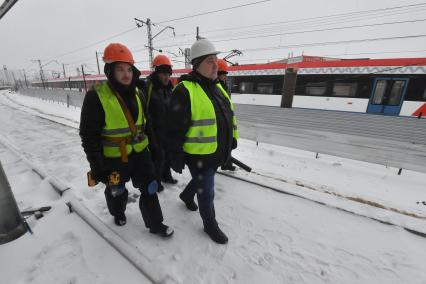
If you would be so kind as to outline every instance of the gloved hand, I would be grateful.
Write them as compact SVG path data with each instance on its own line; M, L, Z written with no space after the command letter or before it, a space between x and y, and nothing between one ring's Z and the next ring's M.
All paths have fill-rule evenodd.
M98 170L94 169L96 170L91 170L93 179L97 180L96 181L104 183L106 185L108 185L109 181L109 179L110 171L106 170Z
M183 157L172 157L171 162L170 160L170 165L172 169L176 172L181 174L183 169L184 169L185 165L184 166L184 161Z
M154 195L158 190L158 184L156 180L151 181L148 185L148 188L147 188L149 195Z
M238 145L237 140L238 139L233 138L232 143L232 147L231 145L232 150L236 149Z

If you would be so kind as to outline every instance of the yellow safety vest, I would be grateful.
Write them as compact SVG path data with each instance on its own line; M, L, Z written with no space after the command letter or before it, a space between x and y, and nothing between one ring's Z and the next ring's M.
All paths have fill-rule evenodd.
M217 128L216 117L214 107L210 99L201 86L197 82L183 81L180 83L188 90L191 107L191 125L186 134L186 139L183 145L184 152L191 154L197 154L201 155L206 154L211 154L215 152L217 148ZM233 115L233 138L238 139L238 133L236 119L233 105L227 93L218 82L216 85L229 102Z
M101 135L105 138L102 142L103 146L103 153L105 157L112 158L121 157L124 162L124 155L127 160L127 155L131 153L132 151L139 152L143 151L149 144L148 138L144 132L144 127L146 123L146 119L144 115L142 105L139 96L135 94L138 106L138 115L135 124L137 131L137 135L133 136L127 120L119 102L113 91L109 86L107 82L101 84L94 87L98 95L105 113L105 125Z

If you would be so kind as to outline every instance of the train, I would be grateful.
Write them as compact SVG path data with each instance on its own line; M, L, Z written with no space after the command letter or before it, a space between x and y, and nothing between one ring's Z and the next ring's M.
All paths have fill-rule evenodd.
M400 58L378 59L363 58L357 59L345 59L303 55L297 57L261 64L250 64L230 66L228 76L229 91L232 95L232 101L237 104L250 104L272 106L280 106L282 97L285 73L290 68L297 74L294 94L291 107L300 108L367 113L426 118L426 58ZM106 80L105 75L87 75L65 78L58 78L31 83L35 87L57 88L64 89L77 89L83 92L95 84ZM180 76L191 71L190 69L175 69L172 76L172 80L175 84ZM141 70L141 78L149 75L151 71L147 70Z

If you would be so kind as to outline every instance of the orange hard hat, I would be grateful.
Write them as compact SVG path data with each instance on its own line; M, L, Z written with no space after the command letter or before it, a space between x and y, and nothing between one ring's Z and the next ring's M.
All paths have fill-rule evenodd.
M218 72L226 72L227 74L228 70L228 66L227 62L223 59L219 59L217 60L218 68Z
M172 67L172 64L170 60L166 55L160 54L161 55L157 55L153 60L152 65L154 67L163 65L167 65L171 67Z
M120 62L124 62L128 63L132 65L135 63L133 56L131 52L125 45L118 43L111 43L105 48L103 57L103 61L106 63Z

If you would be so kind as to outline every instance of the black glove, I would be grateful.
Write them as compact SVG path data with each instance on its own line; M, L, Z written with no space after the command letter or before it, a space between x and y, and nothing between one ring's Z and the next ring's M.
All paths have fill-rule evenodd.
M232 150L236 149L238 144L237 141L237 139L233 138L232 143L232 147L231 145Z
M101 182L105 184L106 185L108 185L109 181L110 171L106 170L99 170L101 171L95 170L93 170L91 171L93 179L99 182Z
M171 168L176 172L181 174L183 169L184 169L185 165L184 163L184 159L182 154L178 154L180 155L174 155L171 157L170 164Z

